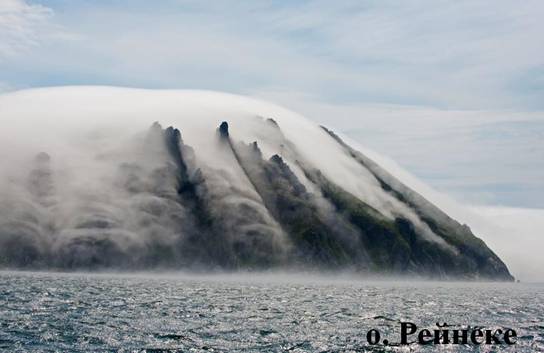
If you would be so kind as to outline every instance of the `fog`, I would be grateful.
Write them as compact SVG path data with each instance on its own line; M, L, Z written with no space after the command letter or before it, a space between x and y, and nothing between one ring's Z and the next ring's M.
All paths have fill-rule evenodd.
M188 266L187 258L221 267L227 263L236 264L235 254L241 254L248 262L262 265L282 263L292 245L275 219L238 159L237 144L250 144L256 141L264 160L278 154L306 188L316 193L319 217L332 227L344 227L347 242L351 241L348 226L337 222L333 225L326 219L331 207L319 194L307 176L305 166L319 170L327 177L389 219L400 217L409 219L426 240L453 252L457 251L433 232L413 210L383 190L374 173L358 162L321 128L295 113L275 105L245 97L204 91L149 90L105 87L56 87L15 92L0 96L0 242L3 250L24 263L29 256L44 254L46 265L57 267L76 267L90 263L99 258L108 258L103 266L142 267L144 262L157 266ZM190 178L192 186L185 191L198 201L176 202L176 193ZM217 230L203 235L198 224L211 222ZM217 127L223 122L228 122L227 140L222 140ZM204 238L216 244L207 250L198 245ZM189 210L206 208L207 212L199 219ZM162 134L172 141L172 148L162 142Z
M544 226L544 210L536 208L516 208L500 206L481 206L470 204L462 204L448 195L435 190L405 170L395 161L366 147L346 136L340 134L344 140L373 160L401 181L401 182L425 197L429 201L438 206L453 218L462 223L468 224L477 236L485 241L505 262L514 276L522 281L543 283L544 279L544 259L541 255L540 249L544 246L544 240L541 236L541 231Z

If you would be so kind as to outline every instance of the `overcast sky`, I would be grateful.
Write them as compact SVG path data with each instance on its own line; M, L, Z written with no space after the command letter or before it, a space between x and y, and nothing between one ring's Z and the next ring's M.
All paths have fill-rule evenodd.
M401 165L437 189L469 204L520 207L544 208L544 1L439 1L201 1L167 0L163 1L81 0L0 0L0 91L55 85L92 84L158 88L193 88L218 90L261 97L284 105L340 131L374 150L392 157Z

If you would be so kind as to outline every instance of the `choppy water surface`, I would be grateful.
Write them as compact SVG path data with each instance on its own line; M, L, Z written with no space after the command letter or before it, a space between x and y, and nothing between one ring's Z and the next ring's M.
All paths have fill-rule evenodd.
M101 275L1 272L0 277L0 351L13 352L41 351L100 352L106 351L135 352L197 351L298 352L377 351L393 352L424 351L534 352L544 351L544 286L527 284L492 284L391 282L334 280L313 280L296 276L265 276L260 279L228 276L214 276L190 277L182 275L158 276ZM434 329L437 321L457 326L468 325L490 328L514 328L518 333L518 343L514 346L422 346L415 344L407 346L369 346L366 340L366 331L376 327L391 343L399 340L399 321L412 321L420 327Z

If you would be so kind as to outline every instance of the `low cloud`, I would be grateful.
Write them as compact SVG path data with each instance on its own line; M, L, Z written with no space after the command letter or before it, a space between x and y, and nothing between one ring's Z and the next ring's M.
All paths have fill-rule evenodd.
M506 263L514 276L523 281L544 282L544 258L541 253L541 249L544 248L544 209L515 208L501 207L484 207L480 206L468 208L479 217L472 217L472 228Z
M544 112L533 112L466 110L446 110L427 107L392 105L362 104L333 104L322 102L314 96L272 90L258 92L253 95L281 104L298 112L347 136L365 146L391 158L439 191L449 194L465 204L544 208L544 180L538 177L544 173L544 165L539 161L544 160L544 146L541 142L544 135Z
M540 177L544 171L541 161L544 157L544 147L541 143L544 132L544 114L537 112L443 110L426 107L369 104L355 105L339 105L323 103L310 96L272 90L255 93L256 96L282 104L340 132L363 152L459 221L468 224L477 236L481 238L505 261L514 276L523 281L542 282L544 264L540 250L544 244L542 233L544 226L544 184Z

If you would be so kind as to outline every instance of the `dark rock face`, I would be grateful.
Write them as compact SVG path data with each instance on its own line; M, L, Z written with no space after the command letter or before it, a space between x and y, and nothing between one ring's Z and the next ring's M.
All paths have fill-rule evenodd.
M218 131L221 137L226 138L230 137L229 136L229 127L227 122L222 122L218 128Z
M286 232L295 249L291 256L295 263L303 261L316 266L325 266L331 268L338 268L344 266L353 266L364 270L368 264L365 252L359 241L359 236L355 230L342 222L341 218L334 220L321 215L314 197L299 180L280 156L274 155L267 161L262 159L262 155L256 142L248 146L241 144L237 145L236 152L243 168L254 186L261 196L266 207Z
M103 188L124 196L121 202L107 195L82 194L78 195L56 195L54 157L43 153L37 155L19 197L0 201L0 266L22 268L90 269L133 269L180 268L215 270L286 268L340 270L397 275L402 274L441 278L512 280L507 268L493 252L465 226L457 222L360 153L346 144L331 131L323 129L349 156L369 170L386 193L413 211L441 242L430 242L413 221L403 217L387 217L328 178L300 155L293 144L285 137L275 120L262 120L263 131L274 138L281 153L265 158L258 142L247 144L233 139L226 121L217 128L218 159L233 165L234 174L199 160L198 152L184 143L181 131L174 127L164 128L156 122L137 144L137 150L125 161L118 162L114 179L104 181ZM247 180L249 188L240 186L239 179Z

